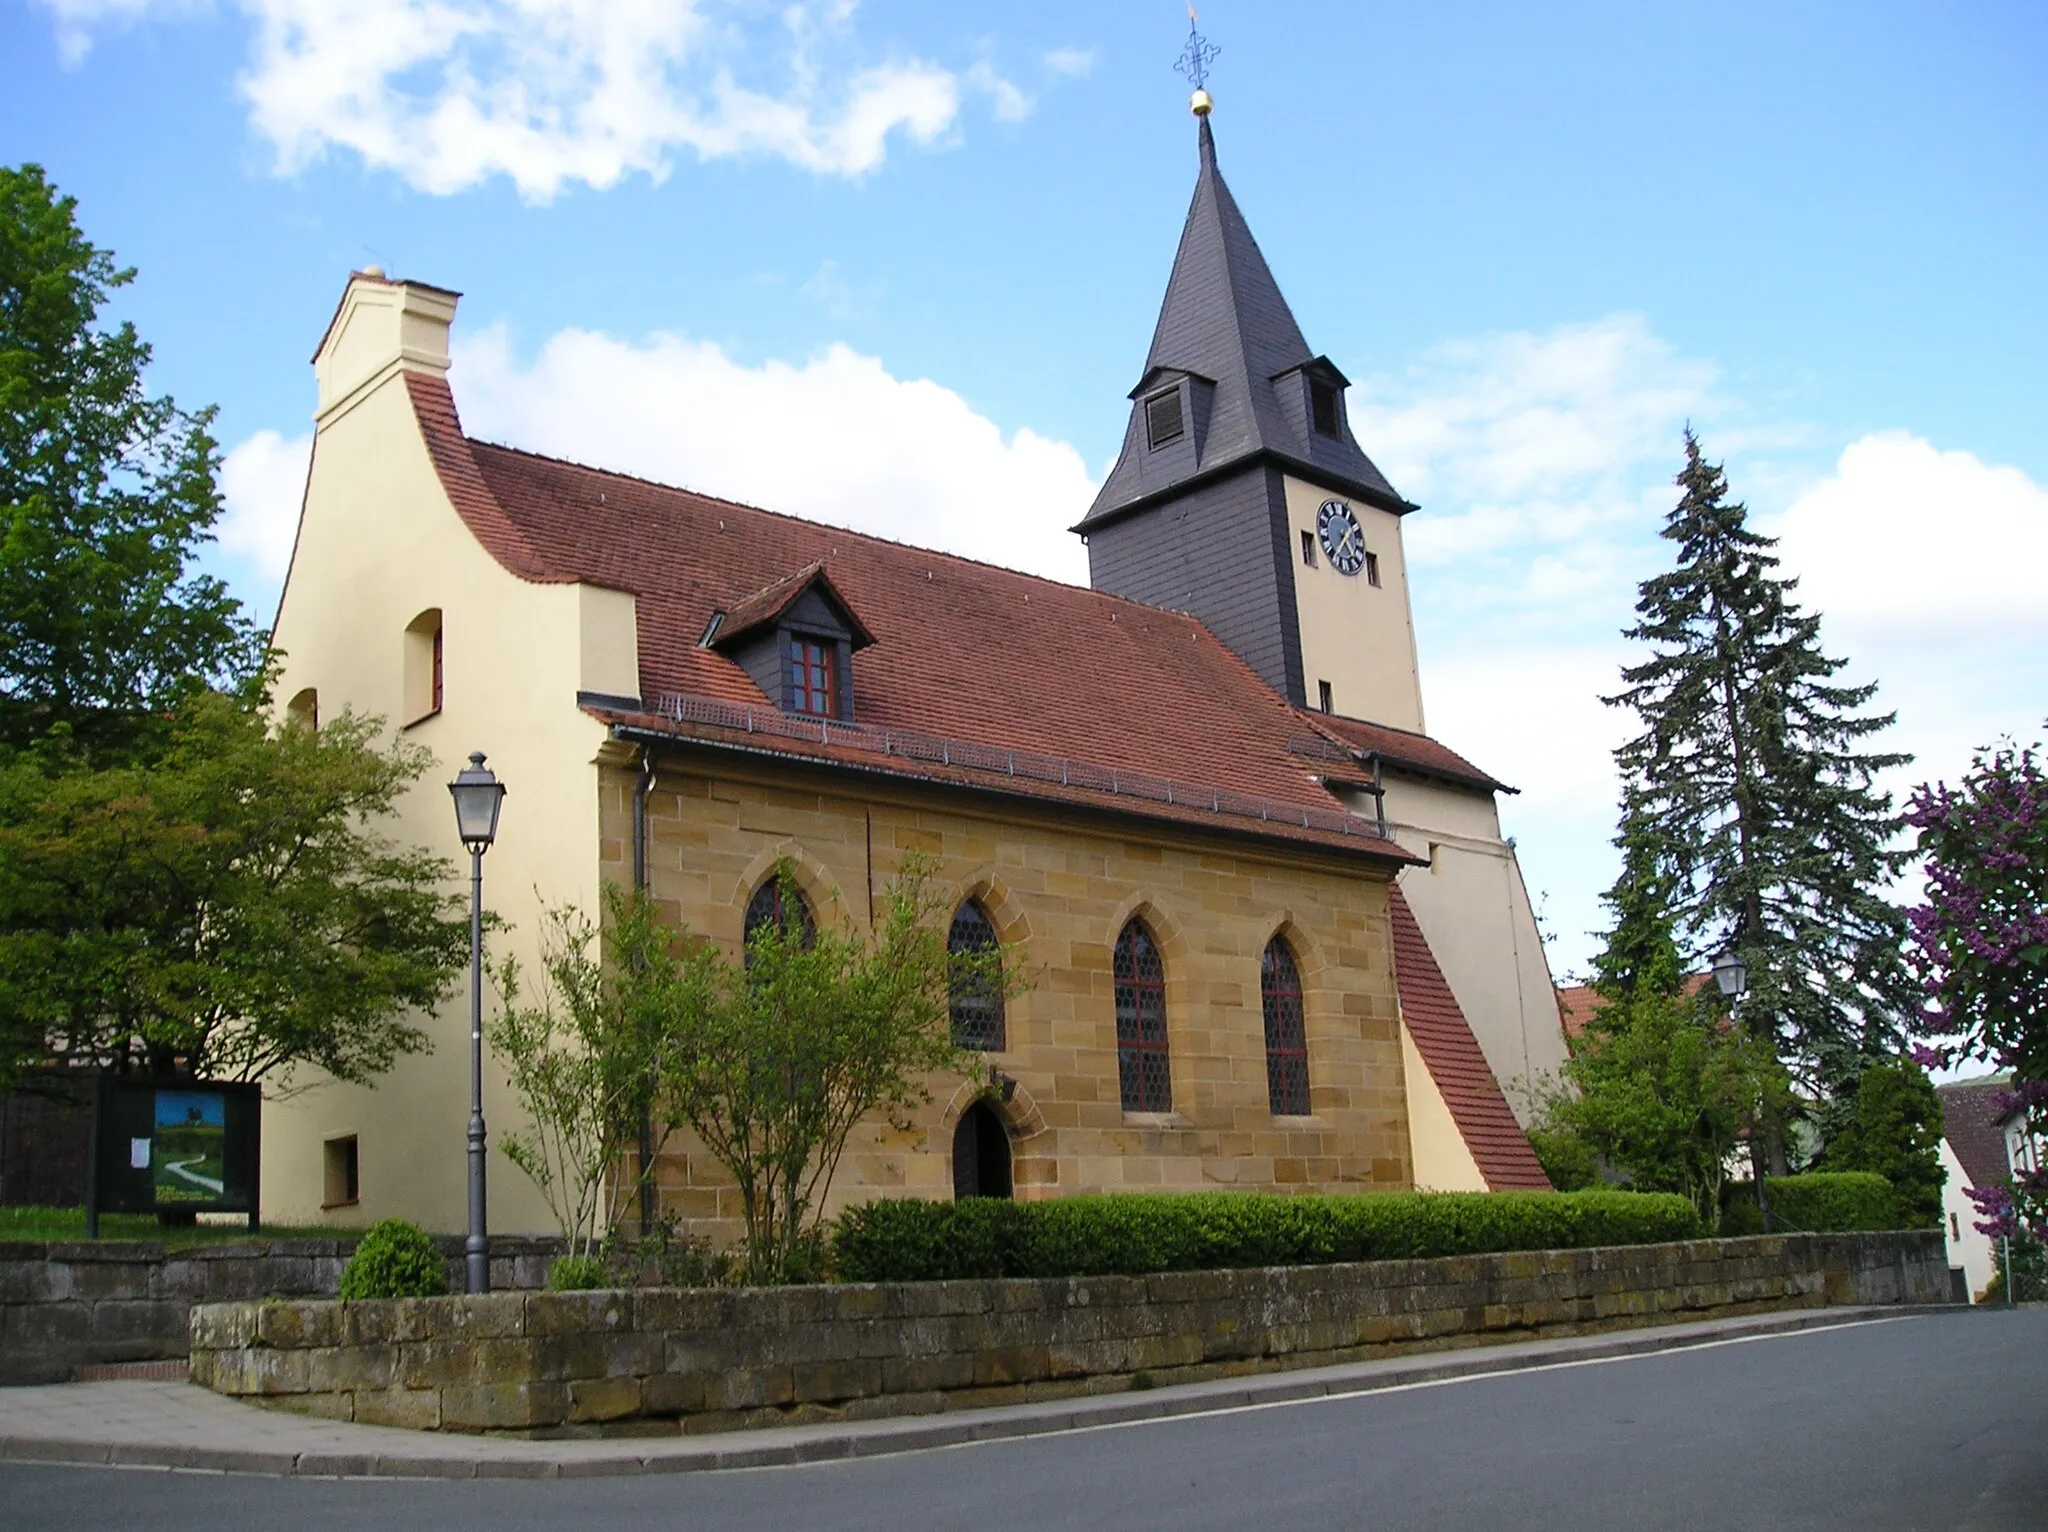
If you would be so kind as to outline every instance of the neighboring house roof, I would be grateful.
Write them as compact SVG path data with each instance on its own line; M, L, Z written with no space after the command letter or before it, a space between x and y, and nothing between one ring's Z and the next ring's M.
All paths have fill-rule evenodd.
M1496 791L1517 792L1440 743L1420 733L1315 710L1301 709L1298 715L1313 729L1338 741L1345 749L1367 759L1378 758L1392 771Z
M1491 1070L1400 888L1390 887L1390 909L1397 983L1402 1019L1490 1190L1550 1189L1551 1185Z
M1217 168L1213 132L1206 116L1199 122L1199 177L1135 398L1163 372L1191 375L1213 385L1213 398L1190 434L1201 436L1200 455L1188 454L1176 481L1199 479L1265 456L1313 469L1321 480L1344 486L1397 513L1411 509L1359 447L1345 424L1334 438L1296 431L1284 413L1275 380L1299 369L1312 369L1341 386L1342 374L1311 352L1240 210ZM1077 530L1086 532L1176 488L1147 475L1142 403L1134 412L1124 451Z
M1595 1013L1605 1001L1593 986L1579 985L1558 987L1557 996L1563 1028L1567 1036L1575 1038L1582 1035ZM1695 972L1684 977L1683 993L1689 996L1697 994L1712 977L1709 972Z
M617 698L595 699L593 710L613 721L705 741L1100 806L1107 792L1121 810L1283 839L1306 839L1405 864L1415 859L1328 793L1287 745L1298 727L1294 711L1198 620L1103 593L466 438L445 378L408 372L407 383L441 483L473 534L509 571L533 582L585 582L636 596L642 714L629 713ZM859 656L853 682L856 729L782 715L734 659L698 643L713 611L770 607L810 579L827 579L837 598L879 638Z
M1944 1116L1944 1135L1973 1188L1986 1188L2004 1184L2011 1176L2004 1129L2005 1101L2011 1090L2011 1078L2003 1075L1936 1086Z

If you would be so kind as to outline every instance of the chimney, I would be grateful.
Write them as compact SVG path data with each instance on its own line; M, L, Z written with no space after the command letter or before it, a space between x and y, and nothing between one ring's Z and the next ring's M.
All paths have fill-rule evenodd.
M401 370L444 375L449 367L449 332L460 294L420 283L392 280L374 266L352 273L339 306L313 358L318 386L316 425L323 428Z

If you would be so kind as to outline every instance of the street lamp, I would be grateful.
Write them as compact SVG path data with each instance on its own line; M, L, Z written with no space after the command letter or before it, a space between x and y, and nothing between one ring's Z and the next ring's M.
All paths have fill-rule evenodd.
M1712 976L1721 993L1731 1001L1731 1016L1739 1019L1741 1003L1747 989L1748 972L1746 963L1732 945L1718 954L1712 961ZM1766 1190L1765 1157L1759 1144L1761 1122L1753 1128L1750 1142L1753 1172L1763 1230L1767 1234L1772 1232L1772 1218Z
M460 837L472 856L471 985L471 1107L468 1126L468 1234L465 1246L466 1290L474 1294L490 1291L485 1179L486 1132L483 1111L482 982L482 858L495 839L501 804L507 790L486 766L483 752L475 752L450 787Z

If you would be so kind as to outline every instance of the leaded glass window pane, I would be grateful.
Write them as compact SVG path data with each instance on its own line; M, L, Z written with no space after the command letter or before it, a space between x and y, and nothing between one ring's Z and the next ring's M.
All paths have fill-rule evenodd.
M949 984L952 1039L957 1047L998 1052L1006 1047L1004 999L1000 980L992 976L985 978L954 973ZM999 944L992 921L980 903L970 898L957 909L949 931L948 948L951 954L975 954L995 951Z
M1269 1085L1269 1108L1274 1115L1308 1115L1310 1104L1302 992L1297 966L1285 941L1277 936L1266 946L1261 965L1262 1004Z
M1142 921L1135 919L1126 925L1116 944L1113 963L1120 1091L1124 1110L1158 1112L1171 1111L1171 1088L1165 1014L1163 965L1153 937Z

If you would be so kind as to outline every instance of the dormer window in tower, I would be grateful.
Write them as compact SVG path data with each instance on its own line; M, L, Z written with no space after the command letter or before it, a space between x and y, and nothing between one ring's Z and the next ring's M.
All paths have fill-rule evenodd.
M1340 419L1337 387L1328 381L1312 378L1309 384L1312 426L1316 434L1335 439L1340 436Z
M1145 403L1148 449L1157 450L1183 438L1187 432L1178 388L1149 396Z

